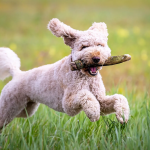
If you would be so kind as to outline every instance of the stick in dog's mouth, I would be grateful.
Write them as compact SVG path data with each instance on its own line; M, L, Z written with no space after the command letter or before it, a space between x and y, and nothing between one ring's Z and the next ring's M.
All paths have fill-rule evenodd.
M122 63L126 61L129 61L131 58L132 57L128 54L123 54L125 55L116 56L112 56L107 59L104 64L95 64L89 65L91 64L86 64L81 60L76 60L71 62L70 67L71 65L71 69L72 71L79 70L85 68L90 68L90 73L93 74L95 73L96 75L96 67L103 66L108 66L117 64Z

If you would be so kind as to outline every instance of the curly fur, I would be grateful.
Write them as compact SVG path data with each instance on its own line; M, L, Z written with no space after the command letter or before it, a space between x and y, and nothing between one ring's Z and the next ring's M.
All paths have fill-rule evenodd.
M101 68L96 68L97 72L95 74L88 72L93 68L86 69L82 69L79 71L71 71L70 64L72 59L73 60L81 59L87 63L94 64L93 60L94 56L100 58L100 62L104 63L107 58L111 55L111 51L107 44L107 38L108 34L106 24L104 23L94 23L88 30L84 31L80 31L73 29L61 22L57 19L52 19L48 25L48 29L55 35L59 37L63 37L65 43L72 48L72 54L53 64L47 65L27 71L22 71L19 69L20 65L20 60L14 52L8 48L0 48L0 79L3 79L11 75L13 77L11 81L3 88L0 98L0 128L12 121L16 117L27 117L26 110L29 116L33 115L37 109L40 103L42 103L57 111L66 113L70 116L74 116L83 110L87 116L91 121L97 121L101 115L106 115L111 113L115 113L118 120L122 123L128 121L129 115L129 108L127 100L124 96L117 94L110 96L106 96L105 88L100 73L97 71Z

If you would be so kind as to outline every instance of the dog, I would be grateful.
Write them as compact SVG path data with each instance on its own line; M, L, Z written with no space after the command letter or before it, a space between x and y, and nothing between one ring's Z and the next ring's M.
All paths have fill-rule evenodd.
M88 30L84 31L76 30L54 18L48 23L48 28L55 36L59 37L63 37L64 41L66 45L70 46L71 50L71 54L53 64L46 65L27 71L20 71L20 60L14 52L8 48L0 48L0 79L3 80L8 76L12 76L12 80L7 84L6 84L1 93L0 100L0 128L9 123L16 117L21 117L25 118L34 114L38 108L40 103L44 104L57 111L65 113L70 116L74 116L83 110L88 118L93 122L99 120L100 115L106 115L111 113L115 113L118 120L122 123L127 122L129 118L129 107L127 99L123 95L115 94L110 96L106 95L106 93L102 78L99 72L100 67L94 67L84 68L80 70L75 71L71 71L70 66L71 62L79 59L83 61L84 63L92 65L100 63L104 63L109 56L111 56L111 51L107 44L108 37L107 27L105 23L94 23Z

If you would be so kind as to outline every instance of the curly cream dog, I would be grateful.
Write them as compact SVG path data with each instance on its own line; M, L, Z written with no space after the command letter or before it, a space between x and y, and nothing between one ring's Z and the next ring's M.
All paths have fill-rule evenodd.
M110 96L106 96L105 88L100 73L99 74L100 67L91 67L87 69L82 69L79 71L71 71L70 66L71 61L75 60L80 59L87 63L91 64L100 63L98 62L104 63L107 58L111 55L111 51L107 44L107 38L108 34L106 24L104 23L94 23L88 30L84 31L80 31L73 29L61 22L57 19L53 19L48 23L48 28L52 33L58 37L63 37L65 44L71 47L72 51L70 55L55 63L47 65L27 71L20 71L20 60L14 52L8 48L0 48L0 79L2 80L11 75L13 77L11 81L4 87L1 93L0 100L0 128L12 121L16 117L22 117L26 118L28 112L28 116L32 116L37 109L40 103L44 104L57 111L66 113L70 116L74 116L83 110L87 116L92 122L98 120L101 115L106 115L111 113L115 113L118 120L122 123L128 121L129 117L129 108L127 100L123 95L116 94Z

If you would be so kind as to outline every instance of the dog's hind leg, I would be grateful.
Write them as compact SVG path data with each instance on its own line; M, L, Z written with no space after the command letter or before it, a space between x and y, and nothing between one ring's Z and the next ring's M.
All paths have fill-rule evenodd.
M33 115L37 110L39 106L39 103L33 102L28 102L26 108L25 106L25 110L24 108L17 116L18 117L27 118L29 115L29 117Z
M1 128L11 122L21 111L22 109L23 111L23 107L24 109L27 102L27 98L23 98L22 96L22 98L19 96L15 94L15 91L14 93L9 91L5 92L3 92L0 98L0 128ZM19 99L21 98L21 100Z

